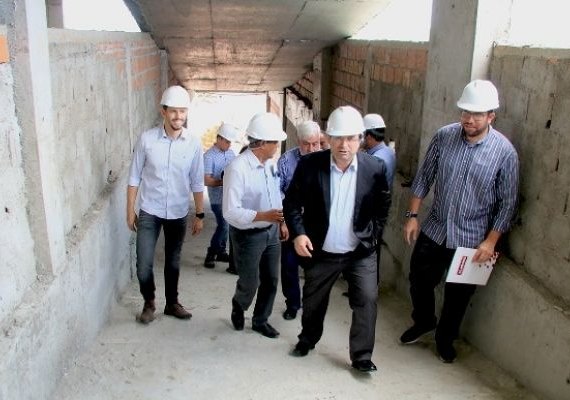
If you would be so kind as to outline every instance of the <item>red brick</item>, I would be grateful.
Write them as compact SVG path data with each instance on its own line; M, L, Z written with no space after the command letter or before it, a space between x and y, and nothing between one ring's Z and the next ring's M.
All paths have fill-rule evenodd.
M401 67L400 69L399 67L394 69L394 82L392 82L396 85L400 85L402 82L403 75L403 71Z
M386 66L383 70L383 82L388 83L390 84L394 82L394 68L390 66Z
M427 50L423 50L416 52L416 63L415 68L421 72L425 72L427 68Z
M7 37L4 35L0 35L0 63L8 63L10 59L8 47Z
M405 88L409 88L411 84L411 71L407 69L403 70L402 83Z

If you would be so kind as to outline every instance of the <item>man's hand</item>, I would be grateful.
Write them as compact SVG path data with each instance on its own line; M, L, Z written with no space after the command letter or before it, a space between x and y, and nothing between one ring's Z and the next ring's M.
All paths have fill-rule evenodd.
M408 218L408 220L404 226L404 237L407 243L410 245L412 244L412 241L416 241L419 234L419 223L417 218Z
M289 237L289 234L288 229L285 223L281 223L279 226L280 234L280 240L283 241L287 241Z
M127 223L128 227L131 231L136 232L137 230L137 225L138 219L136 214L134 210L129 210L127 214Z
M253 221L265 221L273 223L280 223L284 222L284 219L282 210L278 209L272 209L270 210L261 212L257 212L256 216Z
M492 240L484 240L477 248L477 250L474 255L472 261L479 263L483 263L487 261L492 257L495 252L494 243Z
M298 235L294 240L294 246L295 250L299 256L306 257L312 257L311 251L313 251L313 247L311 242L308 236L306 235Z
M198 235L202 230L203 228L203 220L197 217L194 217L193 219L192 230L192 236Z

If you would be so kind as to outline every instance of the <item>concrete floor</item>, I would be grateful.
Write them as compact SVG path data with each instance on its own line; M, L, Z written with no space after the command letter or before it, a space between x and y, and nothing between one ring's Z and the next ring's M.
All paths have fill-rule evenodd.
M109 322L90 348L74 361L62 379L53 399L63 400L118 399L124 400L169 399L289 399L345 399L349 400L370 399L378 400L389 399L505 399L536 400L522 386L463 341L458 344L459 359L453 364L443 364L435 355L433 336L413 345L401 346L397 338L410 322L408 301L388 291L380 295L375 350L373 358L379 369L375 374L361 374L350 369L348 353L348 334L351 315L347 299L341 295L346 283L339 281L333 291L322 340L307 357L299 359L288 355L295 344L300 330L300 318L287 322L280 316L285 307L282 293L278 293L270 323L282 333L278 339L268 339L251 330L251 308L246 314L246 329L240 332L233 330L229 317L236 277L225 272L226 264L218 263L212 271L201 266L214 223L212 214L207 214L204 232L198 237L187 236L183 252L180 285L180 300L194 315L190 321L180 321L162 314L164 303L162 269L156 270L158 318L147 327L135 322L135 315L143 308L136 277L112 311ZM160 241L157 253L157 267L163 264L162 245Z

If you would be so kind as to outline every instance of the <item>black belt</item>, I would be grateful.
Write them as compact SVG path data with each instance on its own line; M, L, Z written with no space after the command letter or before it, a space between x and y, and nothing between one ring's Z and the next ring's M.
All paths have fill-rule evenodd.
M261 228L240 229L236 228L238 231L246 233L259 233L264 232L268 230L273 226L271 225L269 225L269 226Z

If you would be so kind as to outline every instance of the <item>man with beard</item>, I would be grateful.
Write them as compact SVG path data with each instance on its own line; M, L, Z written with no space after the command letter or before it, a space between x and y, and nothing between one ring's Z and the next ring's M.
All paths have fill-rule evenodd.
M406 215L407 221L404 227L405 240L410 244L417 239L410 262L410 291L413 307L412 318L415 324L403 333L399 341L404 344L414 343L423 335L435 329L436 348L441 360L447 363L453 362L457 355L452 342L457 338L463 317L476 286L468 284L445 283L443 306L438 323L435 314L435 304L434 291L452 260L457 247L477 248L473 261L483 263L490 259L495 252L498 240L508 229L515 212L518 188L518 159L517 152L507 138L491 126L499 101L497 89L490 81L474 80L466 86L457 104L461 111L460 122L441 127L434 136L411 187L412 195ZM418 214L423 199L434 185L433 204L420 229Z
M147 324L154 320L155 304L155 288L153 265L156 245L161 229L164 233L165 247L165 260L164 271L166 304L163 313L181 319L191 319L191 314L178 302L178 285L180 265L180 254L186 232L190 193L192 191L196 213L192 221L192 235L199 234L203 227L204 210L203 205L204 176L203 159L201 143L184 128L190 103L190 98L187 90L180 86L171 86L164 91L161 101L162 124L143 133L135 145L130 170L127 192L127 224L129 229L137 233L137 274L144 303L143 311L137 318L140 323ZM135 210L136 196L140 195L138 216Z

